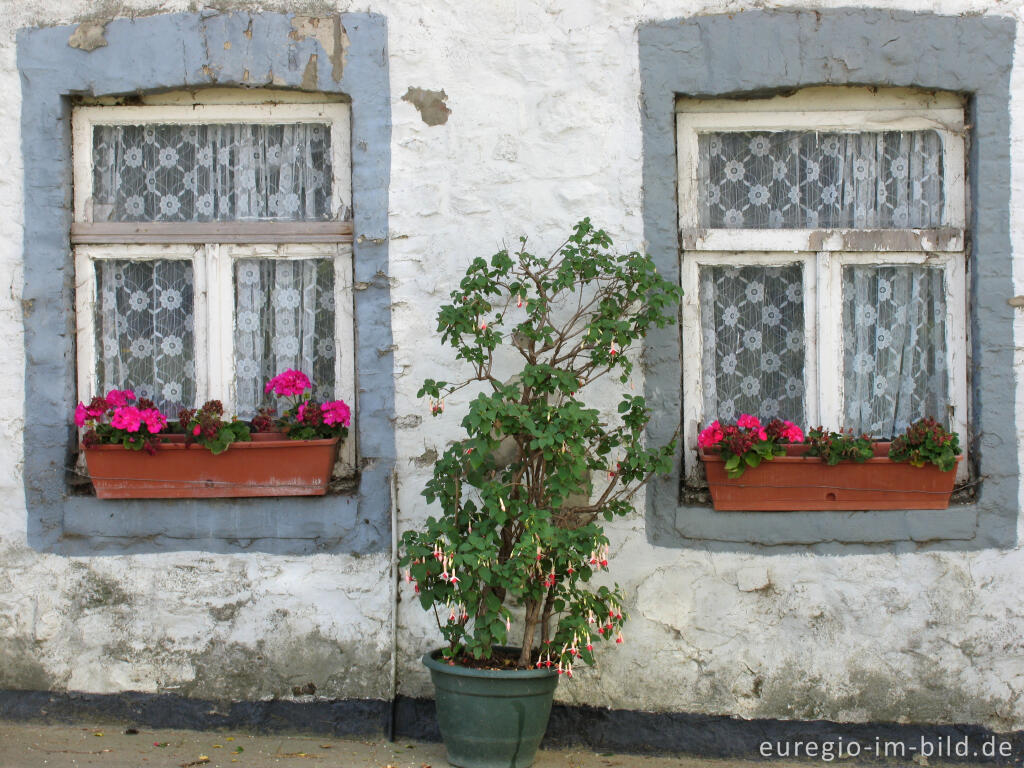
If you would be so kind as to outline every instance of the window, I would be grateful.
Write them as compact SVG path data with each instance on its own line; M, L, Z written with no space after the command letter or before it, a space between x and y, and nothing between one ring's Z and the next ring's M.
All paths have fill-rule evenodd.
M758 100L679 100L677 104L679 211L682 244L684 425L687 478L694 478L697 467L695 448L699 425L716 418L731 419L743 412L790 419L804 425L843 426L889 439L920 416L933 415L965 435L967 420L964 109L955 95L860 88L811 88L792 95Z
M297 368L312 376L319 397L354 400L349 107L341 103L169 104L142 106L82 106L73 115L75 194L72 239L75 248L79 398L87 400L95 393L124 386L154 400L169 417L214 397L223 400L226 411L248 418L265 402L263 384L280 369ZM340 459L350 469L355 465L354 440L347 440Z

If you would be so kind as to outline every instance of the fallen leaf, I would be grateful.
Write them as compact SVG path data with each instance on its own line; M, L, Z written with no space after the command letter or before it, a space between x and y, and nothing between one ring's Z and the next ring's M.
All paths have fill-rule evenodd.
M218 744L214 744L212 748L216 749L221 748L222 748L222 745Z
M236 746L233 752L237 754L244 752L244 748L240 746Z
M226 738L226 741L234 741L235 739L235 737L230 737L230 736Z
M105 735L104 734L102 731L98 731L93 733L93 735L97 737L101 737Z
M333 745L329 744L321 744L320 743L319 748L324 749L331 749Z
M179 768L194 768L194 766L204 765L210 762L210 758L204 755L200 755L197 760L186 763L181 764Z
M138 728L130 727L125 729L124 734L129 735L137 735L139 732Z
M155 742L154 741L153 746L162 748L166 748L169 744L168 742Z

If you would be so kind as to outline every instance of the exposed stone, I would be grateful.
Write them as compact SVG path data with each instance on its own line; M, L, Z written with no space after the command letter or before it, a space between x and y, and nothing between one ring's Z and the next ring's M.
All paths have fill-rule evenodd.
M108 44L105 38L106 22L88 21L78 25L68 40L68 46L90 52L98 48L107 46Z
M416 87L409 87L406 94L402 96L402 100L413 104L419 112L424 123L429 126L433 126L445 124L451 111L446 104L447 94L442 90L427 90Z

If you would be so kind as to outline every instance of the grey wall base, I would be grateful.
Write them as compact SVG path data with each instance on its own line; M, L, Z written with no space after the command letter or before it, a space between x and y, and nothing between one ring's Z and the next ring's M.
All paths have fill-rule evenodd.
M877 723L842 724L825 721L745 720L731 717L680 713L655 713L587 707L554 705L543 747L581 747L596 751L681 754L711 758L764 759L760 751L761 743L860 743L865 749L878 743L903 744L908 764L923 744L956 744L966 740L969 755L962 762L1017 765L1024 756L1024 732L999 734L978 726ZM121 693L108 695L19 691L0 691L0 720L65 724L108 722L156 728L308 733L337 736L382 736L388 733L393 714L396 738L439 741L433 700L399 697L394 703L380 700L254 701L225 704L164 694ZM1011 757L987 757L984 746L993 741L1010 743ZM875 755L864 751L860 759L870 762Z

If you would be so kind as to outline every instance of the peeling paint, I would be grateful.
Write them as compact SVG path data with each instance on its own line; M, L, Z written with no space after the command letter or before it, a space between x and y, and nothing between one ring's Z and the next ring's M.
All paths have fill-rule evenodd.
M68 40L68 46L90 52L98 48L107 46L108 44L105 38L106 22L89 21L79 24Z
M422 89L417 87L409 87L406 93L401 99L414 105L419 112L424 123L430 126L442 125L446 123L451 111L446 104L447 95L443 89L439 91Z
M332 79L336 82L340 82L342 78L348 49L350 42L346 31L339 16L334 15L327 17L295 16L291 19L292 31L289 36L296 41L300 41L310 38L317 41L325 52L332 65Z

